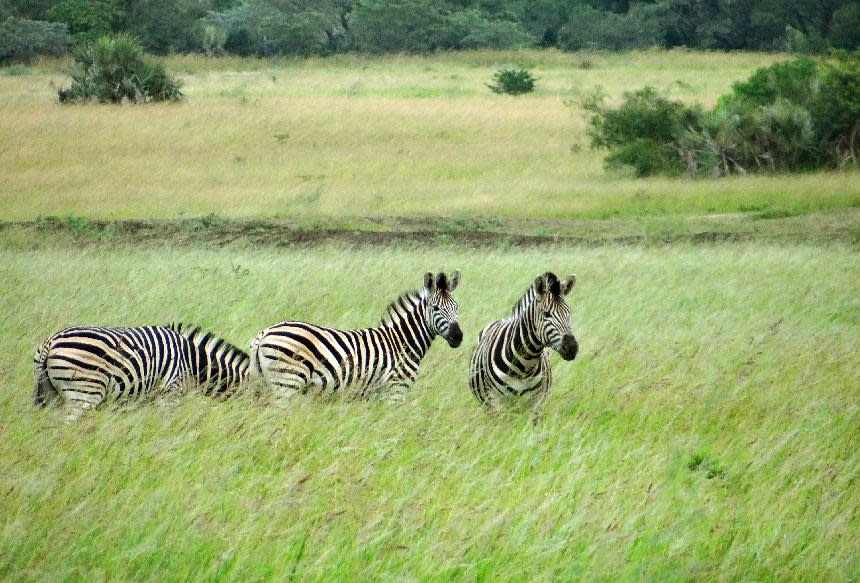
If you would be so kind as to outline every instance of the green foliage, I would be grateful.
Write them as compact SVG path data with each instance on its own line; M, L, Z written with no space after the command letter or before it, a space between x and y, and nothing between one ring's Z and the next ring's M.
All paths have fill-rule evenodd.
M166 71L163 65L145 54L136 38L124 33L113 36L106 36L74 50L75 64L69 71L72 81L71 87L59 90L59 98L62 103L83 102L116 103L120 102L141 103L153 101L175 101L181 99L180 82Z
M3 73L8 76L25 76L30 75L31 71L25 64L17 63L4 68Z
M206 24L202 30L202 35L201 44L206 54L210 56L222 54L228 37L227 31L222 27L211 24Z
M815 121L817 136L826 151L836 162L839 167L849 164L857 166L860 161L860 51L850 54L844 53L836 55L835 59L825 62L822 67L818 92L814 101L811 105L811 111Z
M205 40L210 26L217 41L223 35L223 47L226 51L242 55L270 56L281 54L289 54L305 56L329 53L341 37L342 25L334 12L322 6L303 7L300 3L285 5L264 0L255 0L219 13L211 14L204 19L204 49L210 50L206 45L214 43Z
M772 50L824 54L832 47L853 50L860 44L860 5L854 0L648 0L640 3L627 0L442 0L8 0L0 5L0 16L66 22L78 44L110 32L126 31L140 38L145 50L159 54L194 51L216 54L221 50L240 55L324 55L340 52L384 53L389 52L421 53L440 49L513 48L533 45L571 50L627 50L658 46L666 48L678 46L719 50Z
M77 44L92 42L98 38L113 32L114 24L118 21L119 13L116 6L107 1L97 0L63 0L50 8L47 12L47 16L50 21L65 23Z
M358 51L372 53L393 52L424 53L440 48L444 45L445 29L445 19L441 11L432 0L358 0L352 10L350 20L354 46Z
M474 49L481 48L504 49L527 47L534 44L535 38L522 29L519 23L509 20L491 20L477 10L472 9L453 12L446 17L445 30L445 48L454 49Z
M608 167L632 166L637 176L645 176L662 172L677 174L683 171L683 161L679 154L676 142L679 136L698 123L698 111L662 96L651 86L638 91L625 93L622 105L617 108L605 107L602 93L597 92L585 99L584 107L590 114L588 134L591 138L593 147L606 148L612 150L606 161Z
M533 76L527 69L518 69L500 68L494 73L493 78L494 83L487 85L493 93L500 94L518 95L528 93L534 90L535 83L538 79Z
M768 105L781 98L806 106L812 101L817 90L818 80L818 62L805 56L791 61L777 63L757 70L747 80L734 83L730 94L724 95L720 100L720 107L752 107Z
M10 17L0 23L0 63L11 61L27 61L38 55L60 56L66 53L69 42L68 28L64 24L29 20Z
M600 94L584 100L584 108L589 114L589 131L593 147L610 149L606 162L608 167L632 166L637 176L660 174L716 175L743 174L749 171L776 170L798 171L829 166L857 165L860 128L860 60L857 55L844 54L835 59L818 62L805 57L756 70L747 80L733 84L732 92L721 97L712 111L707 112L668 99L649 87L639 91L625 94L622 104L615 108L604 106Z
M583 4L572 11L568 22L558 32L558 46L566 50L593 50L597 49L624 50L649 47L659 44L659 27L652 10L646 8L635 8L626 14L598 10Z

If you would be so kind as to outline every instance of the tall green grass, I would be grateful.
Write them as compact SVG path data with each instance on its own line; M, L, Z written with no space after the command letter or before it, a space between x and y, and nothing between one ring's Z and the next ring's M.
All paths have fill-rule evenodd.
M860 365L856 357L860 333L857 250L841 246L751 245L511 249L344 247L183 249L165 246L132 247L92 244L77 252L64 248L0 251L0 484L0 578L7 580L237 580L294 578L301 580L851 580L858 571ZM239 345L273 321L290 317L348 327L374 324L389 298L420 283L423 271L459 268L464 276L456 294L467 341L458 351L436 342L404 407L391 408L375 403L298 401L287 411L265 406L247 395L221 404L192 396L175 403L99 411L68 428L57 410L35 411L30 404L32 350L40 339L65 324L137 324L185 319L208 326ZM538 271L576 272L580 280L570 299L581 355L572 363L552 357L555 387L537 427L518 416L492 416L479 410L467 389L468 350L481 325L506 313Z
M594 219L757 212L795 214L860 206L860 187L856 171L691 180L657 178L644 180L602 169L603 152L590 151L582 116L564 103L601 83L613 97L649 83L680 99L708 104L758 67L779 58L771 54L670 51L638 52L616 55L523 51L367 58L351 56L322 59L276 61L174 57L167 66L182 75L187 99L182 103L140 107L57 105L56 87L66 84L56 61L34 66L30 76L4 77L0 87L0 219L27 221L46 214L112 218L171 218L215 213L236 217L326 218L348 216L484 216ZM485 86L498 66L506 64L529 66L540 79L536 93L517 97L493 95Z

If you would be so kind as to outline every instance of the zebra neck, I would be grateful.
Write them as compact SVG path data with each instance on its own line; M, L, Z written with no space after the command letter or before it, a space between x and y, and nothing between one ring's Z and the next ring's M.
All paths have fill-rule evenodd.
M544 345L536 336L537 329L536 318L532 311L528 310L520 314L519 318L515 318L513 332L511 335L511 344L512 352L520 357L525 361L538 360L544 349Z
M401 298L390 307L388 315L382 324L381 329L391 342L396 351L417 365L429 349L435 335L430 330L427 326L425 316L426 302L424 298L412 296L401 296Z

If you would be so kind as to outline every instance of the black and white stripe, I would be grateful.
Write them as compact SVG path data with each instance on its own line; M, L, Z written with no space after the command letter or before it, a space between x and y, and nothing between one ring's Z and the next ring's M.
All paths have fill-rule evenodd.
M457 303L451 295L459 281L459 272L455 271L449 278L443 273L425 275L423 288L402 295L390 304L380 326L355 330L342 330L295 321L287 321L272 325L258 334L251 344L253 370L262 376L267 386L277 394L287 397L310 392L329 394L348 388L353 396L361 398L378 394L391 401L400 401L415 380L420 362L437 335L445 339L451 347L458 347L462 340L457 313Z
M74 327L65 329L48 338L38 348L34 357L34 404L43 406L56 397L62 398L69 422L75 420L86 410L97 407L107 399L135 400L176 389L185 383L195 386L211 395L225 395L231 393L248 376L249 358L243 351L200 329L174 325L126 328Z
M487 407L496 408L507 402L521 398L528 399L532 405L543 400L551 389L551 372L547 348L555 350L566 360L572 360L577 355L578 345L570 329L570 309L565 299L577 280L574 274L561 282L553 273L547 272L536 279L515 306L511 317L491 323L481 331L470 361L470 389L479 402Z

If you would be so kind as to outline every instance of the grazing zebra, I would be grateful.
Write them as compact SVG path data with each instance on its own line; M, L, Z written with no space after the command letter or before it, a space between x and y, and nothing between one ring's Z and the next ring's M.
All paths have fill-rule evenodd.
M566 360L574 359L578 351L578 344L570 329L570 309L564 298L574 286L576 279L574 274L561 282L553 273L547 272L536 279L515 306L511 317L491 323L481 331L470 361L470 389L480 403L490 408L497 408L503 404L523 397L532 408L546 397L551 387L551 372L547 347L554 349Z
M34 404L43 407L56 397L61 397L67 413L66 421L75 421L85 410L97 407L110 397L125 400L136 400L159 393L175 390L186 383L195 385L208 395L219 396L231 394L238 384L247 379L250 361L246 352L196 327L188 327L178 324L169 326L152 326L129 328L73 327L60 331L43 342L36 351L34 358Z
M287 321L275 324L261 331L251 343L252 371L262 376L267 386L279 396L290 397L311 391L321 394L333 394L339 390L349 388L353 397L363 398L378 394L393 402L401 401L415 380L420 362L436 336L442 336L453 349L461 345L462 333L458 323L457 303L450 294L458 285L460 273L456 271L448 278L444 273L424 275L424 287L403 294L389 306L379 327L354 330L341 330L295 321Z

